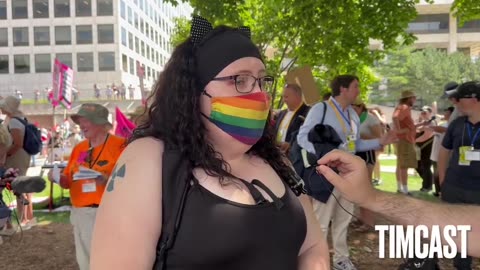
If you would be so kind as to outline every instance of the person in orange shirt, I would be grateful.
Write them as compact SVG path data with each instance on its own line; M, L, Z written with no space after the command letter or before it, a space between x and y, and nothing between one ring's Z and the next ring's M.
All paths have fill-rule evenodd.
M396 170L397 186L397 192L409 195L408 186L408 168L417 168L417 156L415 148L415 144L416 128L425 125L422 123L415 125L411 113L411 107L416 103L416 95L411 91L402 91L398 105L393 114L393 125L399 140L396 146L397 164Z
M90 245L97 209L101 202L102 196L106 187L107 180L111 175L117 161L124 148L125 139L108 133L112 126L108 119L109 110L100 104L86 103L82 105L77 114L72 115L71 119L78 124L86 139L75 146L72 151L68 164L59 178L55 179L53 171L50 171L48 175L50 181L57 180L62 188L70 189L70 195L72 206L70 220L74 228L74 233L77 263L78 263L80 270L89 269L90 249ZM99 172L102 175L94 179L88 179L74 180L74 176L82 167Z

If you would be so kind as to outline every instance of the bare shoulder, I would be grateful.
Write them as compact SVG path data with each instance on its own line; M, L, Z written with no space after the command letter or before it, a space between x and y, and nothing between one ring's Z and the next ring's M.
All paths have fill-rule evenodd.
M125 185L126 191L130 188L138 184L143 184L161 185L162 159L164 149L164 145L162 141L154 138L141 138L127 145L127 146L119 158L113 171L109 182L106 189L107 193L111 192L120 188L121 185ZM138 189L143 187L143 185L141 187L137 186L136 188Z
M161 157L163 153L164 149L164 145L163 141L150 137L138 139L128 144L123 153L121 157L138 157L141 161L143 158L141 157L150 158ZM146 156L140 156L144 154Z
M155 258L156 246L161 233L162 225L162 165L163 145L161 141L151 138L141 138L127 145L116 165L109 180L99 209L98 209L92 242L91 269L152 269Z

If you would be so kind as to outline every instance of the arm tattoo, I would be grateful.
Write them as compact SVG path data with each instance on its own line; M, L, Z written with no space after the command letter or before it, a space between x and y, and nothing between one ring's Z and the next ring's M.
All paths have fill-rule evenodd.
M124 178L126 173L126 165L124 164L120 166L119 167L118 164L115 167L111 176L111 179L107 187L107 192L111 192L114 190L115 182L118 178L120 180Z

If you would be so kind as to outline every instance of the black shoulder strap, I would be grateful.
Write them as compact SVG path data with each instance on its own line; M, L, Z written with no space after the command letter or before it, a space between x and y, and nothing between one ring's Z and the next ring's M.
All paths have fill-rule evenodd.
M163 154L162 169L162 232L157 247L156 260L153 269L158 270L164 269L168 251L173 247L176 235L180 226L182 216L187 196L191 186L191 169L189 165L189 161L185 159L180 151L172 147L165 145L165 149Z
M324 106L323 114L322 119L320 123L321 124L325 123L324 122L327 110L327 106L328 106L325 101L322 101L322 102Z
M13 119L17 119L19 121L25 126L29 123L28 122L26 119L23 119L19 117L13 117Z

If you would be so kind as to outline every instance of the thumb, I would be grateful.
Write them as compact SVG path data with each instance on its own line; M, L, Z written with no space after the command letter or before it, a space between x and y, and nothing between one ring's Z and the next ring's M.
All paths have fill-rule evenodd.
M335 172L329 167L324 165L320 165L318 168L318 171L332 184L336 187L342 185L344 180Z

